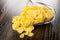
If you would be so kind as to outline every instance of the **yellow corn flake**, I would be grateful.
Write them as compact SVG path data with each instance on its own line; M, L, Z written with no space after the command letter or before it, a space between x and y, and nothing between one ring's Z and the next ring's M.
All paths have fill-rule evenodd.
M30 37L34 35L32 32L25 31L24 34L25 35L26 35Z
M13 23L20 20L20 16L16 16L12 18L12 23Z
M24 30L25 29L21 27L17 29L17 31L19 34L23 32Z
M32 11L32 6L27 6L23 8L22 11L22 12L26 12L26 11L31 9Z
M28 35L29 33L30 32L26 31L25 30L24 35Z
M23 38L24 38L24 34L23 33L18 37Z
M39 8L39 6L33 6L33 10L38 10Z
M31 32L31 34L30 32L27 36L31 37L35 34Z
M34 30L34 26L33 25L28 27L31 28L33 30Z
M34 26L29 26L29 27L25 29L25 31L29 32L33 32L31 31L34 30Z
M19 24L12 24L12 28L13 30L17 30L19 28Z

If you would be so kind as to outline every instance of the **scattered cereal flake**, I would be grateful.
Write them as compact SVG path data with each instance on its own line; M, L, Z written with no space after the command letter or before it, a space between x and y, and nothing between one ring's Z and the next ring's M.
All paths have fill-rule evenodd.
M23 38L24 38L24 34L23 33L18 37Z
M21 27L17 29L17 31L19 34L23 32L25 30Z
M32 32L27 35L30 37L34 35L34 34Z

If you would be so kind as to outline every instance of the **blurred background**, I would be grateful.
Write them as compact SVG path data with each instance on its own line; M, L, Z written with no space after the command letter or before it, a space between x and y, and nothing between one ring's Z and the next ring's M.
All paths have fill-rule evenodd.
M2 0L2 3L0 0L1 5L2 4L4 3L4 7L6 7L6 10L10 11L12 14L13 16L15 12L17 14L15 15L20 14L22 7L24 7L28 1L29 0ZM59 2L59 0L31 0L34 2L42 2L55 8L56 9L57 9ZM3 3L3 1L4 1L4 2Z

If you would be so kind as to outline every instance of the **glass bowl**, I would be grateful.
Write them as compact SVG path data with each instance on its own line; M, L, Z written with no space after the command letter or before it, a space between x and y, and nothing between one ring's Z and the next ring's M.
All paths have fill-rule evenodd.
M38 25L47 24L53 22L55 19L55 14L56 12L54 8L44 3L40 2L33 2L30 0L27 2L27 5L32 6L36 5L41 6L45 6L53 11L54 13L53 17L48 21L47 21L40 23L35 24L33 25Z

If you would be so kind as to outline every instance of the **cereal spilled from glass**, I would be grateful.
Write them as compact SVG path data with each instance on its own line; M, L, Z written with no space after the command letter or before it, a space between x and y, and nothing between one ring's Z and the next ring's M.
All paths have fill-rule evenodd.
M24 38L25 34L26 35L30 37L31 37L35 34L32 32L34 30L34 26L33 25L35 24L44 22L49 20L53 17L54 13L52 10L45 6L39 6L35 5L37 6L26 6L23 8L21 14L20 12L20 16L16 16L12 17L12 28L13 30L18 32L20 35L19 36L20 38Z

